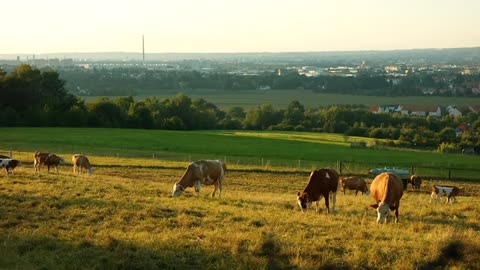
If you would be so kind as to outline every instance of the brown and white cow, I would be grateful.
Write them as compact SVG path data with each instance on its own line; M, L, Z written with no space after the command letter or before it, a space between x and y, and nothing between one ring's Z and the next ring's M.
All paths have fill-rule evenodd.
M72 157L73 171L74 173L78 172L79 174L83 172L83 169L85 169L89 175L93 174L94 170L95 170L91 165L88 158L85 155L81 154L74 154Z
M58 165L65 164L65 162L63 158L58 156L57 155L45 152L40 152L36 151L34 155L34 164L35 172L39 172L40 171L40 167L43 165L47 166L47 171L49 172L50 167L55 167L57 174L58 172Z
M327 214L330 213L329 202L329 196L333 204L333 211L335 211L336 197L336 192L338 188L339 179L339 175L337 171L331 168L324 168L312 171L310 175L309 181L303 192L297 192L297 202L302 212L306 211L310 207L312 202L315 202L317 212L319 207L319 202L322 195L325 199L325 203L327 211Z
M440 202L441 197L444 196L446 197L446 204L450 203L451 205L455 201L455 197L459 195L460 191L460 189L454 186L433 185L431 189L431 194L430 203L433 198L437 201L435 202Z
M174 184L172 194L173 198L174 197L180 196L187 187L191 187L195 186L195 190L197 194L199 198L200 188L202 184L207 185L214 185L214 189L211 195L213 198L218 188L219 190L219 196L221 199L223 179L227 168L225 163L219 160L199 160L190 163L180 181Z
M370 206L377 210L377 223L386 223L389 212L395 210L395 221L397 224L398 220L399 208L400 200L403 195L403 190L404 190L402 181L396 174L390 173L381 173L375 177L371 184L370 189L371 195L375 200L376 204Z
M342 177L340 180L341 190L345 196L345 190L347 189L351 190L355 190L355 195L357 195L359 190L363 194L368 196L370 193L367 186L366 182L361 178L353 176L349 177Z
M419 191L422 183L422 178L420 176L416 175L412 175L409 180L410 185L411 183L412 189Z
M0 158L0 168L5 168L5 170L8 177L9 174L13 174L13 172L16 167L21 165L21 161L9 158Z

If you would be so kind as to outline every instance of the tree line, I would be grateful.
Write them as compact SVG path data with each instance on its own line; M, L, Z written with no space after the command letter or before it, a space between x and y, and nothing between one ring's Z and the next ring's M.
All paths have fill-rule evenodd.
M160 99L153 97L137 102L132 96L109 98L103 97L89 103L65 91L65 81L60 78L58 72L49 70L41 71L26 65L20 65L12 73L0 72L0 126L44 126L128 128L180 130L204 130L215 129L238 130L271 130L340 133L346 136L357 136L383 139L387 144L414 147L438 148L443 151L459 149L469 146L474 147L480 146L480 119L477 113L469 113L462 117L453 118L448 116L438 117L420 117L389 113L376 114L369 111L363 106L331 106L307 109L298 101L293 101L284 109L275 109L271 104L264 104L246 110L242 107L232 107L225 111L220 109L216 105L201 98L194 100L184 94L178 94L168 99ZM455 128L462 123L470 123L470 130L457 137Z

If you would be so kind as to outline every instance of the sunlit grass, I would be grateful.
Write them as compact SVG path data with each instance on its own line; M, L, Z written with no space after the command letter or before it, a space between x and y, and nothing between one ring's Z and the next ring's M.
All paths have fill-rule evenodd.
M337 211L328 216L321 201L322 210L318 213L311 211L302 214L295 202L296 192L303 189L308 179L308 173L302 172L271 173L258 171L231 170L226 173L223 198L209 198L213 187L202 187L198 200L190 187L180 198L170 198L172 186L181 176L186 163L176 163L169 167L129 167L125 163L120 167L98 167L92 176L73 174L71 166L61 166L59 174L42 172L35 175L32 168L25 166L17 168L13 176L0 176L0 252L0 268L12 269L115 268L158 269L268 269L289 268L312 269L331 266L355 269L390 269L441 268L474 269L480 267L475 251L479 249L480 226L478 222L480 184L454 182L467 192L452 205L429 203L429 186L434 183L453 183L427 178L421 192L406 192L400 204L400 224L376 225L376 212L369 207L373 199L361 195L355 196L352 191L337 195ZM95 157L94 164L107 164L113 160ZM450 245L461 255L451 254Z

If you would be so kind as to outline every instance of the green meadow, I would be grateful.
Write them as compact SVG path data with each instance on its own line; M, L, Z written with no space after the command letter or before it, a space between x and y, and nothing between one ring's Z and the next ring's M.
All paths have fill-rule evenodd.
M118 163L120 158L136 158L159 162L163 160L182 162L208 158L225 160L231 166L248 166L260 169L308 171L319 166L338 166L338 162L342 161L358 174L366 174L369 167L376 166L401 167L431 167L441 170L447 168L474 170L479 168L480 160L478 156L452 154L444 154L434 151L425 151L379 147L361 148L351 148L351 143L361 141L375 146L375 140L367 138L345 136L337 134L297 132L209 131L169 131L159 130L72 128L0 128L1 143L0 150L5 154L17 152L18 155L28 155L24 160L32 163L33 151L45 151L69 156L74 153L116 158ZM132 162L139 164L146 163L133 160ZM479 172L471 171L472 175Z

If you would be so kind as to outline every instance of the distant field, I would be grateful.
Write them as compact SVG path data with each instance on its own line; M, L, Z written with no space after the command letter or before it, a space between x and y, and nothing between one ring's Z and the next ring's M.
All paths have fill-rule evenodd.
M351 95L329 94L324 94L314 93L309 90L274 90L262 91L258 90L246 91L199 90L185 90L179 91L167 90L146 96L135 96L136 101L141 100L154 95L160 98L170 98L180 92L186 94L192 99L203 98L222 109L227 109L234 106L249 108L262 104L270 104L278 109L282 108L286 108L291 101L296 100L300 101L306 108L313 108L330 105L345 104L379 105L386 104L404 104L435 105L446 106L452 104L459 106L470 105L480 105L480 98L462 97L390 97ZM88 102L98 97L82 97Z
M447 167L464 168L465 172L458 171L452 176L473 177L478 180L478 172L472 171L479 168L480 157L467 155L443 154L436 152L370 148L351 148L350 143L354 141L376 142L371 139L356 137L346 137L338 134L295 132L260 132L238 131L181 131L79 128L0 128L1 143L0 150L4 154L11 150L25 156L25 161L31 162L33 152L37 150L47 151L69 156L74 153L84 153L90 155L110 157L115 164L126 163L120 158L138 158L132 161L137 165L146 164L144 160L152 160L151 166L161 165L160 161L178 162L183 165L192 160L210 158L226 160L231 168L241 168L277 170L306 171L322 166L338 166L337 161L344 161L346 173L366 174L371 167L385 166L410 168L412 166L425 167L422 175L448 176Z

